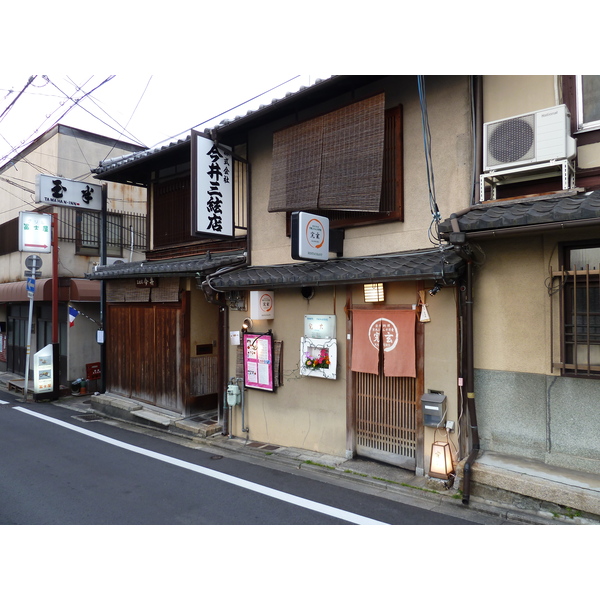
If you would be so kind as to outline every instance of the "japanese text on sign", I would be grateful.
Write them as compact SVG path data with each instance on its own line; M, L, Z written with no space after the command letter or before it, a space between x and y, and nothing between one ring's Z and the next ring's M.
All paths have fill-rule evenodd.
M195 234L206 234L231 237L233 233L233 187L231 150L197 134L194 138L196 156L195 165L195 211L196 218L195 229Z

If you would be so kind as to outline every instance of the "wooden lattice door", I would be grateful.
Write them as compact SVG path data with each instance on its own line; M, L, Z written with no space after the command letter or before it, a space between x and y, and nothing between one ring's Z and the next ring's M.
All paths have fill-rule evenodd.
M388 377L366 373L355 373L356 447L357 454L409 469L415 469L417 453L417 379L410 377Z

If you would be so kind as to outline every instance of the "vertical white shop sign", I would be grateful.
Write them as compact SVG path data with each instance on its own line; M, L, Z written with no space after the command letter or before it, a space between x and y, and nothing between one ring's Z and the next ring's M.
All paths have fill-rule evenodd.
M233 186L233 162L231 149L201 135L197 132L192 131L192 163L193 217L192 234L206 236L232 237L234 233Z

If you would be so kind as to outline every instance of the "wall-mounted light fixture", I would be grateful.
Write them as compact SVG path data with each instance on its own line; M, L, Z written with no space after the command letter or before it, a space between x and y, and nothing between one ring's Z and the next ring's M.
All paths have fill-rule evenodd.
M364 285L364 298L365 302L382 302L385 300L384 295L384 288L383 283L369 283Z
M429 289L429 294L432 296L436 295L442 288L442 285L438 283L436 283L434 287L430 290Z
M253 322L251 318L247 318L243 320L242 328L243 332L250 331L253 327Z
M437 441L432 444L429 474L432 477L442 479L449 479L454 472L450 444L446 442Z

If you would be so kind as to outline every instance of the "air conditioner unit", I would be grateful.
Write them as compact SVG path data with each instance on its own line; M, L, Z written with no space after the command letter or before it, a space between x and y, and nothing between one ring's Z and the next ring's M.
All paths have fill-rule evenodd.
M570 160L576 156L576 142L570 135L570 114L565 104L496 121L484 123L483 140L483 172L493 171L558 160Z
M107 258L106 261L106 266L116 265L120 264L124 264L128 262L128 261L122 258Z

